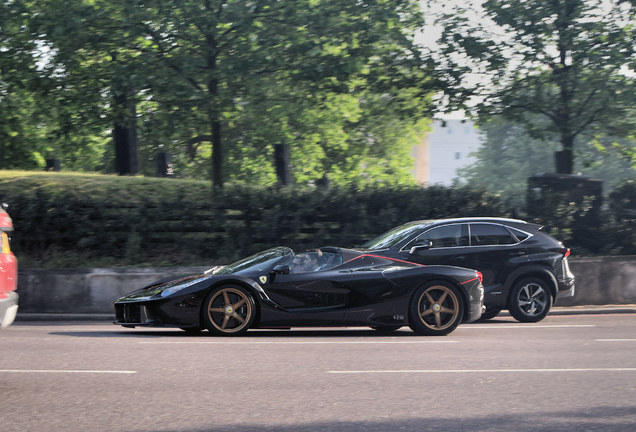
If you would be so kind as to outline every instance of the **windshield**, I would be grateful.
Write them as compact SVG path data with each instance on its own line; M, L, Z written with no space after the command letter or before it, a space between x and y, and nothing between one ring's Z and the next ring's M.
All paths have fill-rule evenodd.
M388 249L393 247L409 237L414 233L423 229L428 224L424 221L418 221L405 224L397 227L384 233L372 240L362 245L362 248L367 249Z
M214 270L212 274L259 274L264 272L275 265L279 261L285 257L290 256L294 253L291 249L284 247L276 247L240 260L232 264Z

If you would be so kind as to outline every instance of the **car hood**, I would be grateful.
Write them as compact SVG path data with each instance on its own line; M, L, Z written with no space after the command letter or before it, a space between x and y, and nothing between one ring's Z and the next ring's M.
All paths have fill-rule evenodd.
M199 275L181 276L169 279L164 279L133 292L117 300L118 301L125 301L150 299L160 295L166 290L179 287L183 289L206 281L214 277L212 275Z

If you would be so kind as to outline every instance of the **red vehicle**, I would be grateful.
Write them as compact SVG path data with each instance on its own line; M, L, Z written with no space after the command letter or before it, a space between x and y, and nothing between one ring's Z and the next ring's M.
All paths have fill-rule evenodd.
M7 213L3 204L0 208L0 328L4 328L10 325L14 320L18 310L17 277L17 259L11 251L9 241L9 235L13 228L12 220Z

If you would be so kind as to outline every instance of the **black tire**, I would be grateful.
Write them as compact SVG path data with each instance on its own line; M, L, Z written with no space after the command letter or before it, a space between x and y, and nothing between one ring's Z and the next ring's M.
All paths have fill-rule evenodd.
M548 313L552 304L552 298L548 284L544 280L534 277L527 277L521 279L515 283L512 290L509 303L509 313L516 319L521 322L537 322L543 319Z
M440 336L449 334L461 323L464 313L464 304L460 293L457 288L449 283L440 281L429 283L419 288L415 293L411 301L409 312L409 326L415 333L434 336Z
M371 328L379 332L392 332L397 330L401 328L403 326L399 325L372 325Z
M254 321L256 313L255 303L250 292L243 287L231 285L224 285L210 292L205 301L202 312L202 321L204 325L212 334L226 336L236 336L244 334L250 328Z
M482 314L479 320L480 321L489 320L495 317L501 312L502 308L493 306L487 306L485 310Z

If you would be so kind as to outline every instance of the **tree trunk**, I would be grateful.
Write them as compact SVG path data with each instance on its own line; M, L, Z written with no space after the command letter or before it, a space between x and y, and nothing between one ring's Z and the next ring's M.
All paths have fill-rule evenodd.
M114 96L115 110L120 110L128 113L125 119L116 119L113 130L113 136L115 147L115 169L118 175L135 175L139 173L138 162L138 149L136 125L136 105L134 101L129 101L124 92Z
M555 152L555 163L556 173L565 174L573 174L573 144L574 138L569 136L563 136L561 140L562 146L562 150Z
M221 129L221 125L214 114L212 114L211 122L212 134L212 169L213 189L220 189L223 187L222 164L222 154Z
M218 78L213 76L208 83L208 92L210 99L210 103L208 113L211 128L212 142L212 175L213 189L221 189L223 186L223 178L222 171L223 157L221 124L219 120L219 101ZM208 58L208 67L213 75L216 71L217 59L215 55L211 54Z

